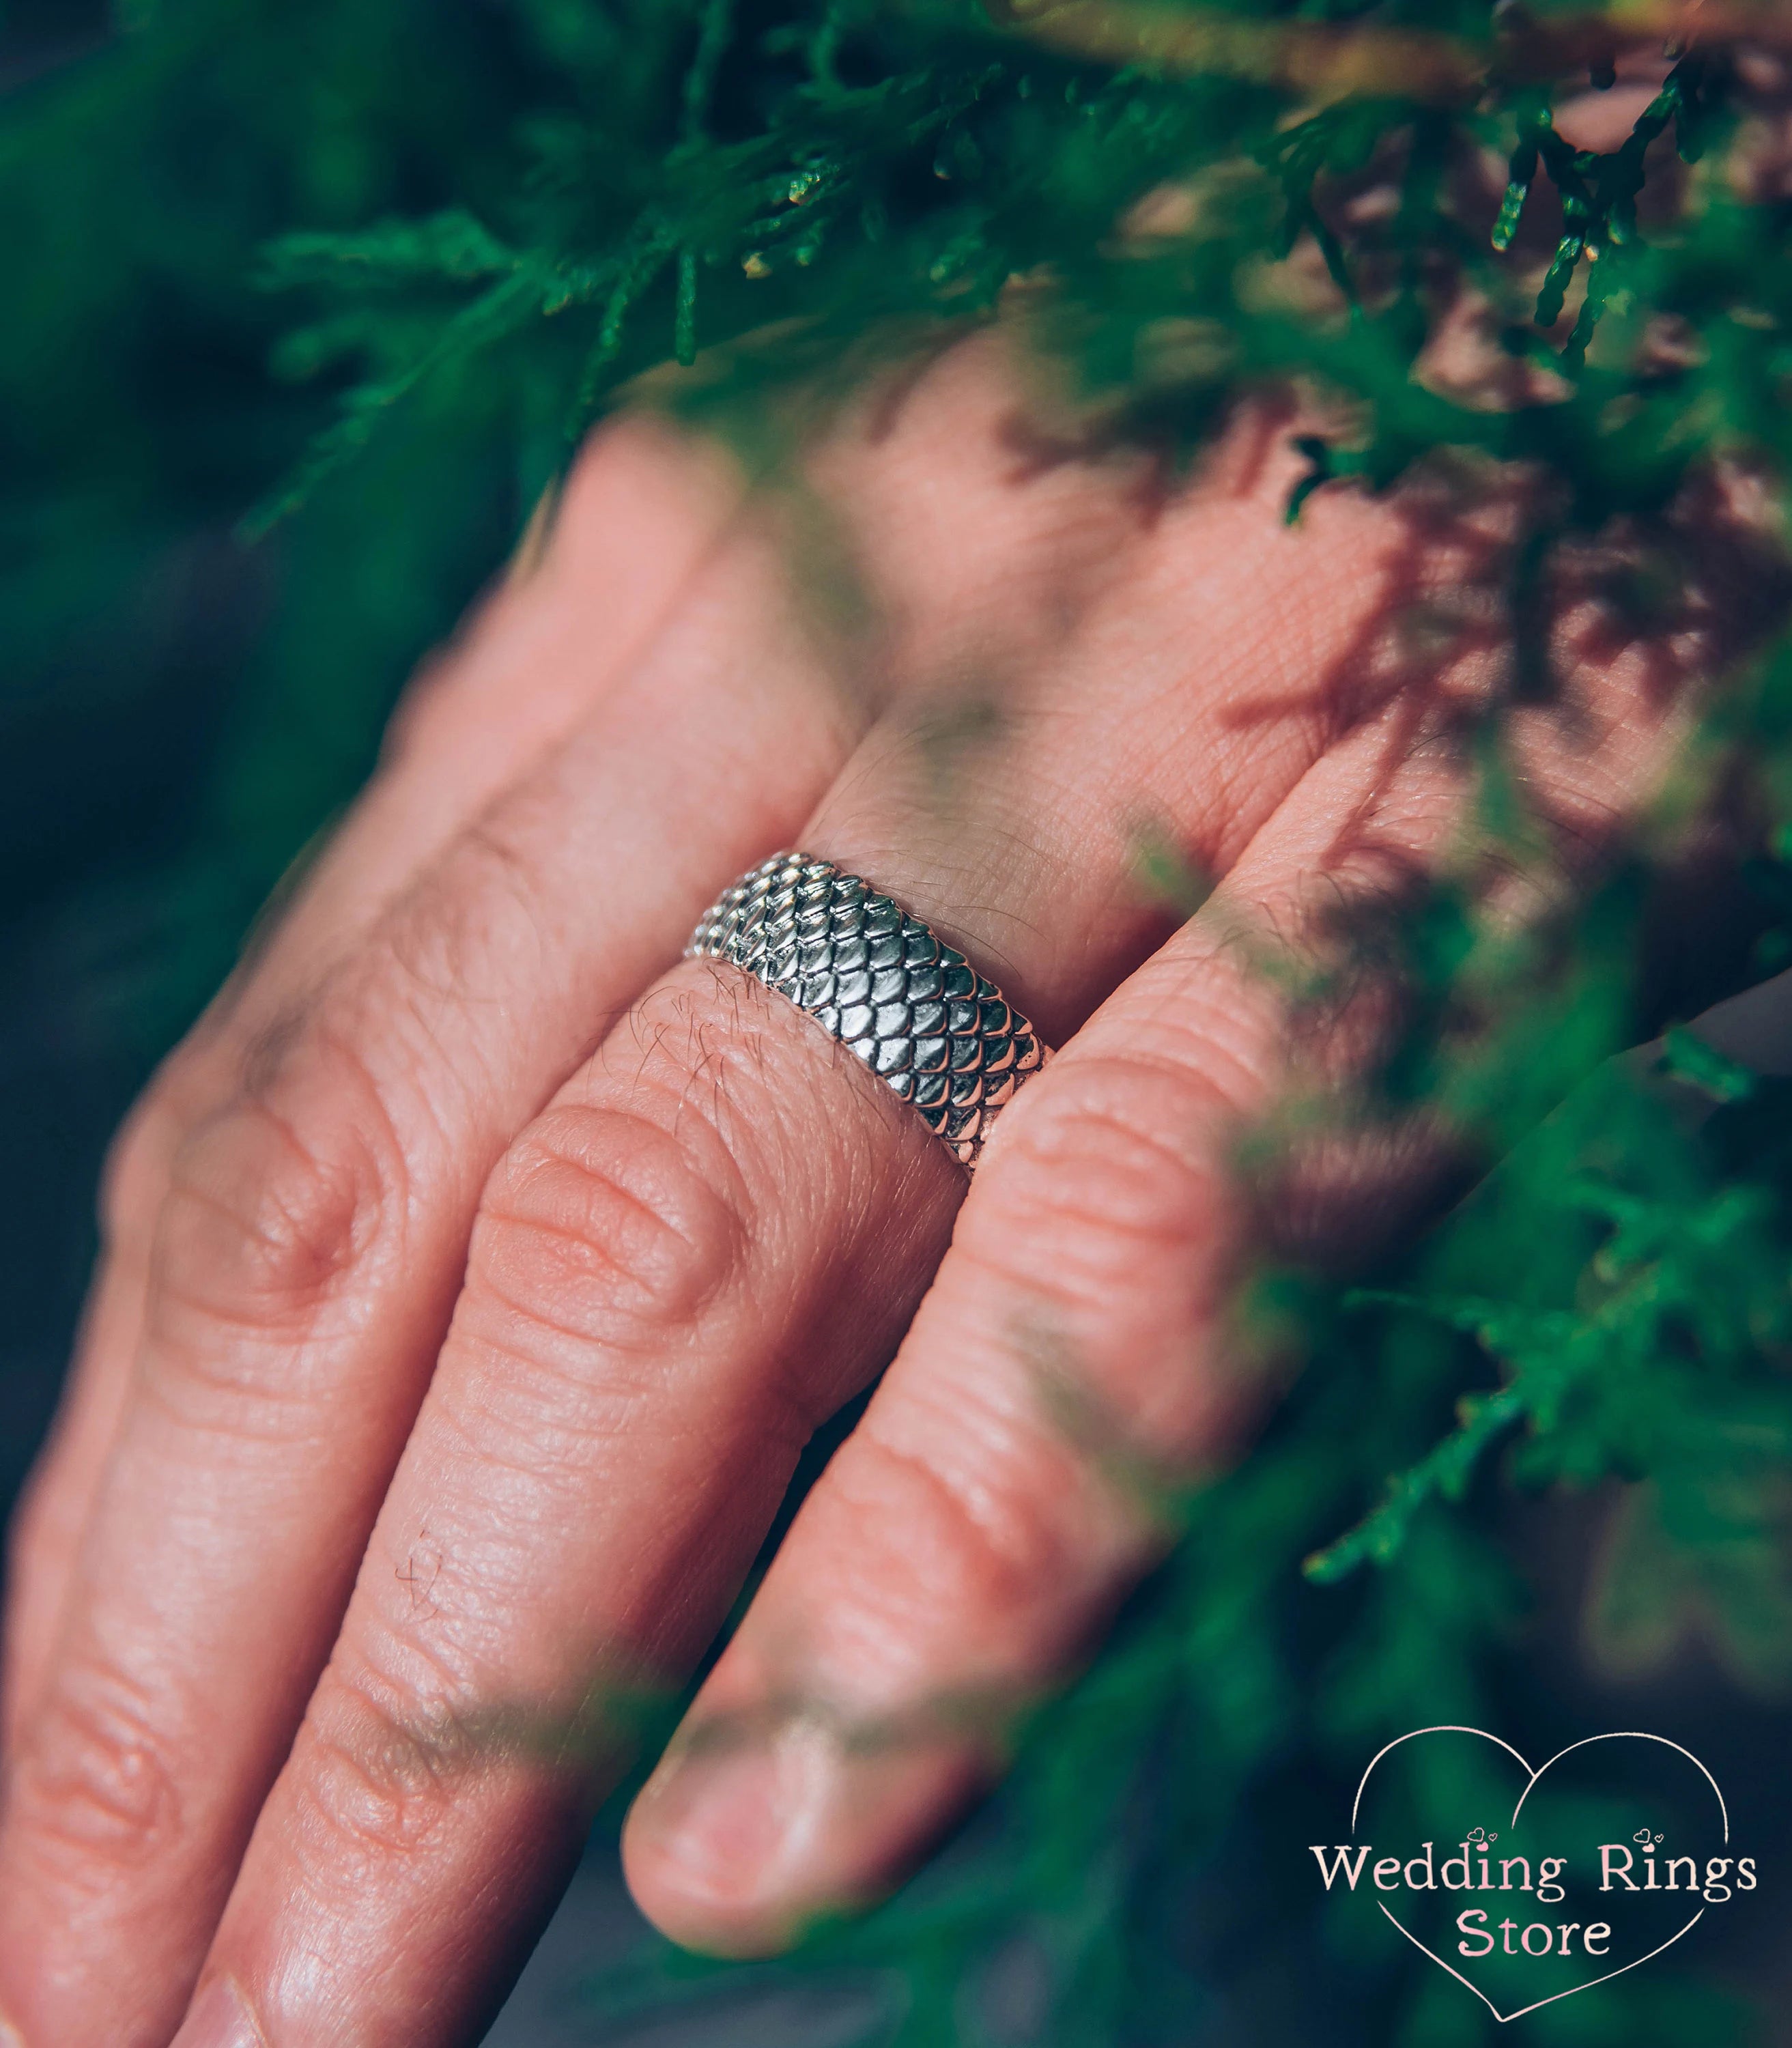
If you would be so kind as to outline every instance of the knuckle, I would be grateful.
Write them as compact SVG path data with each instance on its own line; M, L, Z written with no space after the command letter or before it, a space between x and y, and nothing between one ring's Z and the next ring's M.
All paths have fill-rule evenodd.
M414 892L384 921L380 935L385 972L375 976L359 999L372 1006L375 1026L384 1026L394 1007L427 1024L444 1005L487 1000L514 986L518 976L535 979L550 952L555 919L543 893L541 863L532 840L544 827L541 793L528 787L511 791L501 805L464 828L443 855L430 886Z
M454 1803L456 1784L476 1759L475 1740L464 1724L445 1705L406 1714L398 1694L371 1674L355 1675L338 1661L326 1670L308 1712L292 1781L301 1813L300 1837L327 1861L337 1862L345 1852L357 1864L382 1863L416 1856L438 1835Z
M630 1348L663 1340L693 1324L742 1266L748 1235L737 1201L720 1189L677 1135L639 1110L567 1104L546 1112L510 1149L488 1189L469 1266L469 1290L529 1325L550 1326L578 1344Z
M372 1079L353 1054L320 1037L312 1037L282 1058L276 1076L252 1085L192 1133L177 1149L157 1228L153 1277L161 1294L223 1321L281 1335L304 1327L359 1274L401 1213L396 1148Z
M968 1208L960 1232L968 1255L1053 1297L1113 1301L1115 1286L1131 1286L1166 1254L1185 1260L1193 1247L1219 1241L1228 1211L1219 1103L1211 1089L1192 1076L1103 1055L1014 1104L988 1173L999 1200Z
M1062 1491L1033 1484L997 1441L982 1446L974 1481L960 1467L894 1435L864 1428L855 1440L853 1459L841 1463L843 1502L857 1527L881 1530L899 1552L882 1570L874 1558L869 1569L878 1584L860 1588L874 1609L894 1597L915 1611L911 1619L925 1627L948 1616L1022 1627L1042 1599L1069 1584L1078 1572L1072 1517ZM961 1412L953 1420L962 1432L968 1420Z
M1244 1086L1192 1048L1175 1056L1103 1053L1081 1060L1016 1123L991 1176L995 1200L966 1221L959 1241L983 1314L999 1313L1003 1328L991 1339L1025 1375L1038 1429L1080 1451L1100 1494L1152 1519L1161 1511L1162 1486L1178 1484L1254 1405L1260 1381L1231 1308L1261 1240L1265 1193L1250 1155L1238 1146Z
M157 1860L180 1835L181 1804L170 1741L142 1692L122 1672L91 1661L76 1661L64 1667L20 1756L9 1794L9 1825L33 1847L38 1862L61 1866L70 1875L85 1868L99 1872L141 1867Z

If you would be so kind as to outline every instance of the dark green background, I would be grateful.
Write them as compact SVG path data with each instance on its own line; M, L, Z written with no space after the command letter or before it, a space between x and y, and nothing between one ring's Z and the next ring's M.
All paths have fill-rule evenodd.
M295 516L251 545L239 530L332 414L330 382L294 384L279 374L281 338L312 309L260 288L261 251L270 236L480 204L514 179L517 124L562 89L541 52L557 0L267 0L136 5L121 29L102 6L0 5L0 1488L17 1485L50 1408L93 1248L92 1192L106 1137L151 1068L227 971L258 906L365 777L395 692L512 545L541 476L541 436L511 382L433 380ZM1082 1864L1039 1885L1045 1896L1115 1898L1158 1933L1213 2042L1380 2043L1389 2038L1389 1984L1363 1988L1322 1953L1299 1844L1344 1789L1291 1744L1228 1840L1157 1842L1148 1790ZM1711 1743L1764 1829L1785 1781L1783 1720L1728 1697L1695 1662L1654 1697L1601 1692L1565 1655L1586 1526L1572 1503L1507 1532L1542 1590L1542 1619L1527 1650L1499 1668L1497 1705L1517 1740L1564 1740L1634 1712ZM557 1950L564 1964L627 1945L634 1930L599 1857ZM828 2010L770 2004L754 2019L712 2020L716 2039L789 2042L835 2026ZM1024 2016L1034 1992L995 1927L999 2011ZM1725 2008L1682 1979L1671 2009L1716 2042ZM1082 1938L1125 1968L1118 1936L1099 1919ZM1124 1744L1096 1709L1092 1755ZM1771 1955L1771 1925L1759 1919L1736 1942ZM925 1895L910 1934L893 1936L924 1955ZM942 2000L960 1988L942 1963Z

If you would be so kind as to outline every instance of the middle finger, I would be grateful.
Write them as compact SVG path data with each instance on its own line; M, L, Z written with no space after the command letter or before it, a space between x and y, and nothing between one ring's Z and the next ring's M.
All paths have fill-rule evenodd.
M806 1434L888 1356L941 1251L963 1183L920 1120L789 1005L727 969L696 962L664 979L514 1147L490 1184L448 1344L386 1502L331 1663L250 1848L192 2018L191 2048L261 2038L277 2048L351 2038L448 2041L496 1980L544 1896L544 1844L569 1855L595 1780L506 1732L597 1728L599 1783L626 1750L606 1687L676 1681L702 1649L761 1542ZM805 836L805 844L920 908L1054 1038L1068 1032L1160 937L1166 920L1137 890L1129 818L1155 815L1220 869L1332 736L1306 679L1336 673L1387 596L1405 537L1394 514L1353 507L1292 537L1280 528L1285 467L1225 463L1162 518L1157 541L1053 673L1007 707L1009 744L979 754L941 802L926 716L899 708L869 736ZM1266 614L1280 624L1276 643L1226 627ZM1175 604L1151 603L1154 577L1178 584ZM1264 699L1295 708L1252 720Z

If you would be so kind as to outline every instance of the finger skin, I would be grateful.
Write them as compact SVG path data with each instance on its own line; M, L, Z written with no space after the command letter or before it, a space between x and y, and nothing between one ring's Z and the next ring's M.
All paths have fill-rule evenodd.
M413 683L395 719L382 769L270 933L148 1091L114 1149L102 1219L106 1246L57 1422L17 1511L10 1539L4 1666L0 1670L0 1754L10 1748L47 1658L68 1576L120 1415L142 1327L152 1228L182 1138L237 1087L249 1046L333 960L343 956L432 855L589 710L650 638L726 520L739 488L716 457L646 420L630 420L594 438L568 479L544 560L495 592L463 639Z
M286 1007L267 1003L231 1049L222 1100L206 1087L196 1087L196 1103L160 1097L161 1124L148 1140L126 1146L115 1188L132 1220L171 1206L178 1215L222 1223L234 1246L191 1228L184 1247L185 1278L214 1297L175 1306L197 1311L200 1321L236 1325L229 1377L244 1383L214 1389L222 1399L264 1391L280 1367L283 1394L304 1378L289 1369L295 1357L316 1364L315 1404L338 1372L351 1379L377 1358L379 1384L391 1402L382 1426L359 1430L356 1445L367 1460L329 1460L332 1485L306 1487L307 1464L294 1458L289 1477L307 1498L284 1525L273 1503L254 1495L246 1478L221 1489L214 1482L229 1462L219 1445L206 1445L186 1460L126 1439L113 1456L113 1475L89 1535L87 1567L76 1582L59 1674L47 1682L48 1707L21 1747L13 1788L10 1838L0 1840L0 1879L11 1865L27 1875L33 1906L19 1909L10 1952L6 1908L0 1905L0 1989L25 2017L41 2004L56 2038L75 2038L89 2007L103 2004L104 1958L114 1945L167 1958L165 1972L154 1968L122 1980L148 2009L185 1968L192 1930L202 1926L235 1856L232 1834L246 1816L236 1802L254 1776L244 1777L213 1724L225 1666L248 1711L231 1729L248 1757L277 1751L278 1700L322 1649L307 1637L340 1602L341 1593L316 1589L270 1623L268 1640L230 1632L226 1616L250 1595L254 1577L242 1561L270 1548L311 1569L315 1553L325 1581L332 1559L344 1584L349 1533L358 1515L370 1515L380 1466L395 1453L379 1441L398 1432L447 1305L429 1306L429 1262L407 1246L401 1286L385 1275L389 1299L370 1298L368 1286L380 1278L382 1228L390 1236L390 1218L374 1217L371 1250L355 1243L356 1224L386 1183L443 1182L452 1210L456 1182L468 1209L493 1135L536 1106L524 1084L515 1102L491 1104L483 1137L424 1131L440 1147L417 1173L405 1147L413 1131L388 1131L386 1152L363 1143L363 1126L378 1135L387 1119L378 1077L360 1056L364 1041L378 1036L390 1005L357 978L353 954L343 973L324 975L332 941L326 926L314 921L307 945L301 914L289 919L282 945L305 969L293 977L301 988L323 978L295 1038ZM1020 645L1031 622L1036 586L1100 546L1115 522L1099 504L1094 520L1086 516L1087 491L1051 476L1024 492L990 483L988 450L1002 448L1006 401L991 405L987 374L982 377L976 432L965 433L963 416L939 449L963 471L982 465L982 484L921 518L890 514L902 491L884 491L882 518L874 504L865 537L882 551L882 580L875 593L896 615L910 665L944 657L949 637L926 630L926 583L941 560L950 558L962 577L970 561L1007 550L1022 559L1026 574L987 577L988 588L1008 593L1008 623ZM681 801L702 802L703 789L678 766L683 786L658 804L656 823L704 878L699 901L726 875L789 831L766 816L789 778L802 772L802 748L786 749L762 770L748 750L727 761L731 778L762 806L756 844L723 852L700 834L680 833ZM444 928L432 933L428 917L400 905L396 943L382 942L400 959L398 1010L404 1025L413 1023L410 968L419 959L442 980L464 979L467 964L458 956L465 938L479 936L480 892L456 898L465 875L431 875ZM163 1550L183 1532L168 1519L166 1489L184 1484L193 1495L222 1496L214 1524L185 1527L192 1573L222 1572L227 1558L239 1577L188 1601L185 1612L168 1599L170 1581L135 1539L143 1525L156 1530ZM493 993L470 992L488 1009L483 1028L502 1039L486 1059L477 1044L430 1045L422 1059L425 1071L444 1076L451 1107L458 1081L506 1062L514 1033L498 1003L518 992L512 960L487 960ZM553 770L590 805L605 801L605 774L590 754L625 758L631 744L661 769L677 760L678 731L643 712L638 735L611 731L608 747L573 752ZM711 604L710 630L731 646L735 689L751 702L754 660L778 661L778 650L746 612ZM135 1345L130 1333L145 1320L138 1309L107 1346L109 1357L144 1352L139 1380L175 1375L192 1377L182 1359L196 1341L190 1329L157 1335L152 1304L150 1342ZM913 460L902 433L890 436L882 421L862 424L863 447L842 458L862 481L886 463L930 484L943 472ZM486 895L504 896L505 863L528 828L483 832L482 850L462 864L487 867ZM580 1051L606 1010L618 1007L601 983L583 986L567 1005L582 1012ZM722 704L688 741L694 758L727 752L728 705ZM440 691L427 695L398 758L417 755L444 700ZM85 1429L82 1478L88 1491L116 1425ZM602 852L572 841L553 851L568 865L585 861L584 888L609 865ZM168 1785L203 1753L210 1774L184 1803L165 1796ZM413 1073L398 1075L413 1116L432 1125L434 1107ZM457 1265L454 1228L438 1218L436 1285ZM304 1402L289 1400L284 1417L256 1416L253 1427L277 1434L304 1423ZM60 1525L71 1534L86 1518L81 1485L62 1488ZM169 1154L179 1152L188 1176L169 1204L161 1199ZM157 1858L142 1844L161 1833L176 1836L183 1854ZM634 788L633 778L617 809L654 809L654 790ZM420 1056L409 1034L403 1045L377 1051L402 1069ZM99 1819L99 1839L81 1839L74 1811L85 1803ZM403 1324L397 1360L379 1353L378 1331ZM152 1472L133 1494L117 1469L121 1464ZM338 1321L320 1344L311 1317L328 1308ZM268 978L247 981L238 1010L245 1016ZM160 1294L173 1299L184 1290L168 1285L165 1226ZM269 1276L250 1270L266 1251L282 1270ZM993 631L1000 605L983 606L979 630ZM342 1499L357 1483L367 1499L344 1509ZM188 1414L183 1442L206 1434ZM957 552L947 545L955 515L960 522ZM829 719L809 716L828 744ZM235 1289L253 1301L219 1300ZM536 836L553 840L551 817ZM204 1123L198 1138L185 1137L197 1119ZM256 1602L256 1622L263 1623L267 1604ZM265 1728L254 1726L257 1710L269 1716ZM112 2015L111 2030L132 2023ZM638 692L650 709L654 688ZM437 976L437 952L450 956ZM680 912L681 937L691 912ZM888 665L901 668L899 646ZM925 408L905 416L925 420Z
M1271 502L1278 503L1282 484L1259 462L1255 491L1237 486L1206 510L1205 549L1190 565L1168 549L1146 550L1137 574L1118 577L1112 603L1091 598L1088 647L1101 657L1094 670L1100 678L1139 677L1160 690L1169 708L1192 700L1212 717L1189 717L1179 730L1166 735L1161 720L1133 742L1141 768L1133 787L1180 824L1189 816L1184 801L1192 793L1201 799L1200 814L1190 820L1188 838L1222 867L1247 825L1251 805L1274 801L1274 789L1295 776L1351 709L1323 700L1306 688L1303 666L1335 665L1351 637L1374 613L1397 530L1376 520L1343 529L1347 545L1318 559L1337 588L1323 576L1321 602L1312 603L1313 557L1291 566L1285 555L1272 564L1268 587L1274 594L1279 574L1287 613L1268 634L1239 596L1240 549L1262 541L1258 528L1276 532ZM1111 908L1118 903L1130 855L1093 864L1096 880L1090 882L1086 832L1058 828L1054 802L1041 818L1038 793L1018 786L1002 820L1000 859L1016 871L1042 867L1053 881L1084 889L1087 902ZM1106 952L1076 939L1076 920L1038 924L1064 952L1063 972L1045 992L1068 1024L1100 997L1104 976L1120 971L1127 948L1142 952L1152 921L1134 908L1131 920L1104 933ZM1041 707L1036 723L1043 731L1057 718L1079 727L1080 745L1061 749L1057 778L1048 785L1054 801L1075 781L1089 735L1100 735L1111 711L1100 693L1070 688L1057 704ZM1199 679L1192 675L1187 611L1176 609L1193 589L1222 623L1219 657ZM974 861L948 838L940 853L941 875L1000 903L1003 893L984 886L991 847L985 841ZM308 1503L303 1529L288 1537L258 1502L250 1521L285 1550L301 1553L316 1534L315 1504ZM902 818L938 792L919 789L912 774L889 811L892 848ZM1028 912L1016 912L1009 897L1010 930L991 933L996 949L1018 959L1024 952ZM858 863L893 880L902 872L900 862L882 863L876 831L867 829ZM293 1950L316 1960L329 1946L324 1930L316 1926L303 1938L293 1937ZM127 1588L115 1612L126 1619L150 1606L142 1582ZM1127 853L1124 832L1111 814L1102 820L1105 848L1111 857ZM451 1885L431 1895L449 1916L467 1906L466 1894ZM1248 496L1254 518L1240 538L1238 500ZM532 1554L536 1573L553 1569L550 1546ZM216 1480L219 1464L214 1455L200 1461L208 1484ZM936 821L950 824L952 805L935 804ZM346 1887L340 1860L331 1878L339 1897ZM739 863L730 862L708 874L710 886ZM210 1255L191 1262L196 1274L211 1270ZM1138 621L1156 622L1142 647ZM1091 670L1087 666L1068 681L1086 686ZM340 1239L340 1228L322 1234L326 1253L332 1235ZM446 1067L459 1073L465 1062L451 1058ZM352 1183L357 1162L350 1161L345 1177ZM409 1947L401 1939L393 1945L394 1957ZM219 1963L220 1981L229 1970L227 1958ZM1208 661L1211 650L1204 642L1200 658ZM245 1882L253 1891L253 1872L245 1872ZM301 1243L308 1259L316 1246ZM1023 730L1034 710L1024 706ZM1270 700L1253 705L1254 692Z
M846 751L852 714L782 601L767 543L743 533L712 560L674 626L580 731L450 848L286 1026L262 1041L235 1096L183 1142L157 1224L144 1332L127 1403L71 1585L56 1649L10 1768L0 1843L0 2005L29 2044L163 2042L179 2017L250 1827L324 1658L450 1314L481 1184L511 1137L681 942L720 869L742 867L790 829Z
M1248 1210L1232 1180L1232 1152L1243 1122L1273 1100L1286 1075L1286 1030L1275 983L1255 977L1232 933L1270 867L1278 817L1194 921L1120 988L1003 1116L938 1277L866 1416L810 1495L748 1614L629 1817L624 1854L631 1888L649 1915L680 1941L731 1954L782 1948L816 1914L861 1906L887 1887L968 1794L998 1767L1005 1729L1023 1703L1069 1664L1119 1587L1147 1562L1163 1538L1145 1474L1166 1480L1217 1453L1258 1391L1223 1361L1226 1303L1248 1241ZM1335 755L1313 770L1286 807L1313 812L1313 782L1338 773ZM1341 814L1328 806L1321 845Z
M713 966L675 976L519 1142L490 1185L455 1324L305 1728L266 1805L208 1964L204 1999L238 1998L275 2048L340 2038L447 2043L468 2034L541 1895L522 1879L544 1840L568 1844L621 1745L558 1773L491 1732L564 1725L595 1679L640 1674L674 1686L713 1628L762 1537L804 1434L888 1349L937 1250L958 1189L928 1139L931 1188L871 1141L920 1142L917 1123L797 1014ZM1166 672L1190 658L1181 614L1161 618L1160 634L1030 687L964 802L941 805L925 773L929 731L909 702L898 703L848 765L802 840L919 907L960 906L944 921L1030 1014L1084 1014L1162 929L1163 911L1130 885L1134 851L1120 824L1139 806L1226 831L1208 793L1209 741L1265 670L1222 665L1211 691L1188 690L1167 718ZM1389 530L1371 526L1333 557L1359 610L1333 605L1312 632L1346 646L1375 596L1371 568ZM1188 509L1194 531L1240 526L1239 490ZM1250 517L1277 533L1281 479L1259 475ZM1204 601L1220 572L1191 549Z
M266 2039L277 2043L470 2042L499 1994L518 1927L541 1910L576 1850L593 1799L627 1757L634 1693L646 1685L663 1699L700 1652L759 1545L809 1432L886 1354L941 1251L960 1185L957 1169L916 1119L800 1014L730 971L696 963L670 976L512 1150L489 1188L452 1332L374 1537L340 1639L260 1823L215 1943L209 1971L238 1986ZM816 1144L816 1092L825 1089L831 1142Z
M1276 809L1200 913L1107 1001L998 1124L940 1274L865 1416L808 1499L739 1629L628 1818L623 1852L631 1889L649 1916L677 1941L725 1954L763 1954L787 1945L817 1916L863 1906L895 1883L973 1792L998 1774L1016 1716L1076 1666L1116 1600L1168 1541L1165 1492L1222 1464L1274 1390L1228 1313L1266 1227L1239 1168L1240 1138L1293 1096L1344 1085L1380 1042L1392 1009L1372 972L1315 1039L1270 959L1321 960L1344 906L1398 895L1455 843L1468 778L1455 750L1418 745L1398 704L1324 754ZM1635 675L1607 678L1609 747L1569 754L1534 722L1519 737L1559 817L1611 824L1654 786L1684 726L1675 704L1650 701ZM1396 1183L1274 1194L1279 1226L1292 1206L1313 1239L1341 1224L1363 1251L1375 1242L1359 1212L1386 1199L1385 1231L1410 1194L1410 1163L1396 1161Z

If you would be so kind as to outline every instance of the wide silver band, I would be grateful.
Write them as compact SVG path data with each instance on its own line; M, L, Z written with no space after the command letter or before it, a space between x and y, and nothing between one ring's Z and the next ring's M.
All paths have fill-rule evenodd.
M1031 1026L958 952L861 879L801 853L780 852L728 888L697 925L685 956L726 959L797 1003L918 1111L968 1169L973 1170L998 1112L1050 1057Z

